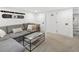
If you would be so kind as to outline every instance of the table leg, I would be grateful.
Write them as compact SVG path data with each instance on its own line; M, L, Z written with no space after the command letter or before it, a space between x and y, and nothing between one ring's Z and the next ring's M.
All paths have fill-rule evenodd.
M30 53L31 51L31 39L30 41Z
M24 36L23 38L23 47L24 45Z

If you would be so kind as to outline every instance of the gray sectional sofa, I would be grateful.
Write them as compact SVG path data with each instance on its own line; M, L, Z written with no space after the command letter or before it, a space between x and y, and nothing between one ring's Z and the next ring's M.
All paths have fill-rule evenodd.
M19 25L14 25L2 27L0 27L0 29L4 30L7 34L8 35L6 35L2 38L0 38L0 52L21 52L25 51L25 47L18 42L24 39L24 36L28 35L34 32L29 32L26 30L28 25L29 24L17 24ZM16 33L12 33L12 29L15 28L19 28L20 26L23 30L23 31Z

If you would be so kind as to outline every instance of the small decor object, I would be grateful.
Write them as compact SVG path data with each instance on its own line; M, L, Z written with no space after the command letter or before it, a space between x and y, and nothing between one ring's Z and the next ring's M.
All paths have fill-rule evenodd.
M52 13L51 16L54 16Z
M8 14L2 14L2 18L12 18L12 15Z
M17 19L24 19L24 16L20 15L17 15Z
M68 23L65 23L65 25L68 25Z

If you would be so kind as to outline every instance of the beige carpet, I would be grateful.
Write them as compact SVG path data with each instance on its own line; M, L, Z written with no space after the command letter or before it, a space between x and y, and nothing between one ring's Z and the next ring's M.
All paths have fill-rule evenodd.
M47 33L45 41L35 49L31 52L78 52L79 50L79 42L78 37L71 38L61 35L55 34ZM27 51L27 50L26 49L26 51Z

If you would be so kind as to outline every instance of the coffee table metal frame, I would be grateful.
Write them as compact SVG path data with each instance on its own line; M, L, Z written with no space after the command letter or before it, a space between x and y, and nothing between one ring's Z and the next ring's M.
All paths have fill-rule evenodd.
M24 37L24 42L26 42L27 44L29 44L29 47L30 49L28 49L27 47L25 47L27 50L31 52L34 49L37 47L43 42L45 41L45 33L43 33L33 38L33 39L29 39L29 38L27 38L26 36ZM37 40L41 40L40 44L38 41L37 43L39 43L39 44L38 44L32 49L32 42L30 42L35 39L38 38ZM25 40L26 39L29 40L29 42ZM41 38L40 36L42 36ZM24 46L26 46L24 45ZM39 38L38 38L39 37Z

